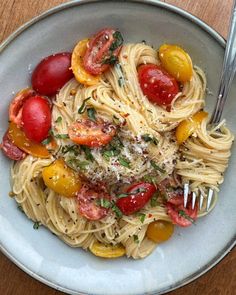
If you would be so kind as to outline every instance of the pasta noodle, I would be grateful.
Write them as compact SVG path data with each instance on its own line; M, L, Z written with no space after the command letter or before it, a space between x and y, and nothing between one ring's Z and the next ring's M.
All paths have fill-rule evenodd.
M180 122L193 115L203 109L206 84L205 74L200 68L195 67L191 81L184 83L181 91L172 102L170 111L150 102L143 93L138 82L137 67L141 64L159 64L156 51L145 43L123 45L118 63L103 75L97 85L85 87L74 79L70 80L59 92L53 104L52 121L52 129L55 136L59 134L68 134L68 128L74 121L86 117L85 113L79 113L78 108L86 101L87 106L95 109L98 117L110 122L117 120L123 126L118 132L123 145L121 155L129 160L131 170L123 166L113 168L112 159L105 159L100 148L91 149L91 153L94 160L85 169L78 167L77 162L86 163L86 152L72 144L69 139L61 138L56 138L58 149L49 159L40 159L29 155L24 159L14 164L11 171L12 187L16 200L22 207L25 213L29 218L42 224L70 246L88 249L97 241L102 243L115 245L120 243L125 247L126 255L135 259L147 257L157 245L146 237L147 226L156 219L172 222L163 204L152 207L150 202L139 212L146 217L142 221L138 215L123 216L118 219L115 214L110 214L98 221L88 220L79 213L76 198L67 198L46 187L42 178L42 168L49 166L57 157L63 157L68 165L79 172L90 181L95 184L102 181L109 184L112 191L116 186L128 184L133 180L138 181L147 175L151 175L156 178L158 183L172 173L181 178L181 184L190 183L191 190L206 197L209 187L219 192L219 186L223 181L223 174L228 164L233 136L226 126L224 120L217 128L209 128L207 118L203 120L196 132L183 144L178 146L173 132ZM141 139L145 133L156 139L157 144L149 144ZM149 161L154 161L165 173L155 170ZM61 122L57 123L58 117L62 118ZM138 239L138 243L134 242L134 237Z

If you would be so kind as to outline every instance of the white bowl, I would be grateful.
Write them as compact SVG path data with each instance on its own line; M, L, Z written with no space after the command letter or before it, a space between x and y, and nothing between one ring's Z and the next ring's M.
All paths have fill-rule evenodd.
M177 228L173 238L169 242L159 245L154 253L145 259L137 261L124 258L113 260L106 260L100 259L83 250L70 248L47 230L41 226L39 230L33 230L32 222L18 210L15 201L7 196L10 189L9 180L9 170L10 162L1 153L0 158L1 167L0 174L0 248L10 259L30 275L50 286L71 294L148 294L160 294L183 285L195 279L212 267L235 245L236 213L236 149L234 145L231 159L219 197L219 201L214 211L205 218L198 220L197 225L186 229ZM8 114L8 105L13 93L30 84L30 70L44 57L56 52L71 50L77 41L92 34L101 28L109 26L119 28L125 38L125 42L137 42L144 39L155 47L165 42L181 44L190 54L194 63L203 68L207 75L209 89L213 92L213 96L207 96L207 109L211 112L214 106L224 51L225 42L215 31L193 16L179 9L161 2L151 1L74 1L52 9L26 24L6 40L0 47L0 74L1 80L0 95L1 99L0 112L0 129L1 137L7 127ZM236 86L234 82L231 93L224 112L224 116L233 132L236 131L235 117L236 111Z

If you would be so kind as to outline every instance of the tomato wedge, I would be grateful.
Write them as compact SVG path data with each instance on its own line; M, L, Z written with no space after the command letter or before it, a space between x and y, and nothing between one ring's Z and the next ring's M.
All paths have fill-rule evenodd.
M23 89L17 93L13 100L11 101L9 109L9 120L13 122L18 126L22 126L22 108L27 99L35 95L35 93L32 89L28 88L25 89Z
M111 198L107 193L103 192L98 192L94 190L89 188L87 185L83 185L79 192L77 194L77 198L79 205L79 210L80 214L90 220L99 220L107 215L110 209L102 207L97 204L100 199L112 200L111 199Z
M167 213L170 217L173 223L182 227L186 227L192 225L192 224L197 218L198 206L196 202L194 209L192 209L192 203L191 198L189 195L188 202L186 208L184 208L184 202L183 193L176 196L175 196L169 200L168 201L166 205Z
M8 130L3 137L1 147L4 154L9 158L13 160L18 161L24 159L26 155L26 153L24 152L15 145L13 143L9 135Z
M15 123L11 122L10 121L9 128L9 136L12 142L12 143L25 152L33 156L41 158L46 158L50 157L50 155L48 151L44 145L30 141L26 136L25 134Z
M105 145L111 141L114 136L116 132L116 127L113 125L109 123L102 120L98 120L95 122L89 119L81 119L72 124L69 128L69 129L68 133L71 140L76 143L81 145L85 145L91 147L99 147Z
M140 86L144 94L148 99L151 103L157 104L161 106L169 106L176 95L179 91L179 87L177 81L169 74L165 70L158 66L153 64L147 64L145 65L141 65L138 69L138 75Z
M89 73L93 75L98 75L104 72L109 69L109 67L117 61L117 58L121 49L121 45L123 44L123 39L120 32L110 28L105 28L92 37L89 42L83 61L84 69Z
M142 182L144 183L138 183L131 186L127 189L126 193L122 194L123 196L118 199L116 203L116 204L122 212L123 214L128 215L132 214L138 211L143 208L150 199L155 192L156 190L155 186L152 184Z

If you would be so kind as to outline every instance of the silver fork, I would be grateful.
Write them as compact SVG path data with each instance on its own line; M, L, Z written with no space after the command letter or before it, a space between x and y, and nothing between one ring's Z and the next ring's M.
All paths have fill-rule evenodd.
M223 66L221 74L220 82L216 104L212 115L210 120L210 124L214 125L220 122L221 117L226 100L236 71L236 0L235 0L231 17L230 26L228 37L228 40L226 44ZM206 211L209 211L212 201L214 195L214 191L210 188L208 191L206 209ZM184 187L184 207L188 206L187 205L189 193L189 184L185 182ZM192 200L192 210L195 206L197 196L196 192L191 192ZM202 210L203 202L204 198L202 194L200 194L199 203L199 209Z

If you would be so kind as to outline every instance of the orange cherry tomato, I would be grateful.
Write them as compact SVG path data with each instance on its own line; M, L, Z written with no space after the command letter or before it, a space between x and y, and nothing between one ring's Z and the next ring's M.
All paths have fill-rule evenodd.
M190 80L193 74L193 70L192 61L189 55L180 47L176 45L163 44L159 49L159 57L163 68L178 81L181 82L186 82Z
M168 240L172 235L174 231L174 226L172 223L162 220L157 220L159 221L155 221L149 224L146 234L149 239L156 243L160 243Z
M8 130L9 136L10 138L14 145L15 145L22 150L27 153L33 156L41 158L46 158L50 157L50 154L44 145L30 141L26 136L24 132L13 122L10 122L9 127L9 132Z
M107 123L101 120L97 120L96 123L89 119L82 119L73 123L69 128L69 129L68 133L71 140L76 143L81 145L85 145L91 147L97 147L105 145L111 141L114 136L116 132L116 130L115 126L109 123Z
M200 111L191 117L181 122L176 129L176 137L178 144L181 144L189 138L196 130L199 126L203 119L207 117L208 115L208 113L203 111Z
M72 70L75 77L78 82L89 86L98 84L100 76L95 76L87 72L84 68L83 62L83 58L85 54L87 49L87 45L89 41L89 39L83 39L76 45L72 53L71 64Z
M32 89L28 88L25 88L18 92L12 101L11 101L9 109L9 120L13 122L18 126L22 126L22 109L24 104L27 99L35 95L35 93Z

